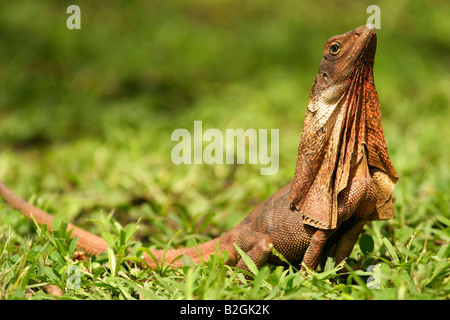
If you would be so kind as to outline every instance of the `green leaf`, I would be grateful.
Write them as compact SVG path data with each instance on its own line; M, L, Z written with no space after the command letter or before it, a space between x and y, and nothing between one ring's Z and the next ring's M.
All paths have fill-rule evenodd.
M116 243L116 241L114 235L108 232L102 232L102 237L107 243L110 247L114 247Z
M74 237L71 241L69 246L69 250L68 253L70 257L73 257L73 255L75 251L78 240L78 236L76 237Z
M334 269L335 265L335 259L332 257L328 257L325 264L324 268L324 272L328 272Z
M124 243L128 242L134 235L138 229L139 227L139 223L141 219L140 217L137 222L134 224L127 224L123 229L126 235Z
M256 265L250 257L242 250L235 244L234 245L235 247L241 257L249 269L252 274L257 275L259 271Z
M347 284L351 284L352 279L353 280L358 284L360 289L369 297L372 297L372 293L370 289L369 290L363 279L359 276L357 272L356 272L346 263L345 265L350 274L348 278L347 279Z
M59 230L61 225L61 221L60 217L54 217L50 224L53 230Z
M118 255L116 261L117 266L116 266L119 270L120 265L122 264L125 253L125 248L126 250L125 246L121 246L118 251ZM118 271L117 269L117 271L116 274Z
M444 216L439 215L436 217L438 221L445 225L445 226L450 227L450 219L449 219Z
M59 226L58 233L57 231L58 238L59 236L62 240L65 239L66 234L67 230L68 224L67 222L61 222Z
M108 247L107 252L109 264L111 274L114 278L116 275L116 261L114 253L111 247Z
M434 266L433 272L426 282L431 283L442 271L446 269L448 265L447 258L449 254L449 245L447 244L448 245L443 245L439 250L436 257L437 262Z
M156 266L156 268L154 269L160 270L162 266L163 261L161 261L161 265L160 266L160 262L148 248L144 247L140 247L139 250L146 254L155 262Z
M120 246L124 246L125 245L127 236L125 231L123 229L121 230L120 231Z
M373 237L367 234L362 234L359 239L359 244L361 252L364 254L372 253L374 249L374 242Z
M401 243L399 244L407 243L411 238L414 234L415 230L413 228L407 227L403 227L403 228L395 230L395 235L396 243Z
M383 238L382 240L391 257L395 264L397 264L399 263L399 259L395 249L391 243L387 238Z
M59 252L55 251L53 251L52 253L51 251L50 257L51 259L60 265L60 266L65 265L65 261L64 259Z
M51 282L58 283L59 283L60 279L60 277L53 268L47 266L43 268L43 270L44 274L49 278Z

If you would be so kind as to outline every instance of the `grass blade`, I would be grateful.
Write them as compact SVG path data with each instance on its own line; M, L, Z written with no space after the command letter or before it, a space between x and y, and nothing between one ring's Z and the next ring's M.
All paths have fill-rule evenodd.
M395 264L398 264L400 261L395 249L391 243L387 238L383 238L383 243L385 246Z
M249 269L251 273L252 273L256 276L257 275L259 271L256 265L250 257L242 250L235 244L234 245L235 247L241 257Z

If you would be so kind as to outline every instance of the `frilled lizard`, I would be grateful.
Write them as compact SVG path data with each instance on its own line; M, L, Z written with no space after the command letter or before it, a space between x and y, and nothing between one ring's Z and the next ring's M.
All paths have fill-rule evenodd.
M376 33L374 28L368 25L331 38L326 42L318 73L313 84L298 150L298 158L293 181L281 189L250 212L247 217L230 231L217 238L195 247L169 250L150 250L159 262L165 254L165 262L172 262L173 267L182 265L179 255L188 255L196 262L206 259L218 249L230 252L227 264L243 269L248 269L234 245L243 250L259 268L265 263L283 264L280 258L271 251L272 246L292 264L315 269L326 252L339 263L349 256L358 237L367 221L389 219L394 216L393 199L392 193L398 177L390 161L382 128L380 109L373 76L373 67L376 48ZM0 182L0 193L9 203L27 216L50 228L53 217L21 199ZM78 236L78 247L90 254L99 254L107 249L107 243L101 238L69 224L68 229L73 229L71 237ZM145 253L144 260L149 267L156 267L156 262Z

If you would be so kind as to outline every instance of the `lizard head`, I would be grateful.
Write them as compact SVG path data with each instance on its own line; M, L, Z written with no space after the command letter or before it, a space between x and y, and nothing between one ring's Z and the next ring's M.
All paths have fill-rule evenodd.
M338 97L342 97L342 93L346 91L351 83L353 78L357 71L363 68L367 71L372 72L376 47L376 35L375 28L370 25L363 25L342 35L337 35L330 38L326 43L324 47L323 58L319 66L319 71L314 83L313 89L311 93L316 97L321 96L325 99L327 103L334 103Z

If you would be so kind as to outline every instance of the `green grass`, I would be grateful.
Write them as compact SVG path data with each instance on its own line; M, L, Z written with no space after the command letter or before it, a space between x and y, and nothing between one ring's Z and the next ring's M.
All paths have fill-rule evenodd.
M303 275L290 268L264 267L250 280L223 264L225 257L214 256L203 264L174 269L140 269L138 258L144 247L178 247L200 243L229 230L255 206L292 179L301 127L313 78L316 73L325 41L332 35L348 31L366 22L369 2L345 6L321 1L309 4L296 2L250 1L238 6L228 0L206 1L110 1L106 4L81 2L82 30L70 31L65 26L67 5L55 0L43 2L0 3L0 36L7 45L0 46L0 179L32 203L58 216L61 222L73 222L105 238L112 247L108 253L82 261L74 258L74 244L60 227L53 234L39 228L4 203L0 202L0 299L56 299L42 290L44 284L53 284L64 290L61 299L449 299L450 181L450 114L449 5L441 3L434 7L426 1L380 2L382 21L375 64L375 79L382 109L384 129L390 155L400 178L394 193L396 217L388 222L375 222L367 227L340 274L329 264L321 271ZM194 120L203 120L203 128L217 128L223 132L228 128L280 129L280 171L274 176L261 176L259 165L174 165L171 161L171 133L178 128L193 130ZM376 288L368 289L369 266L376 265ZM76 269L80 274L80 286L68 286Z

